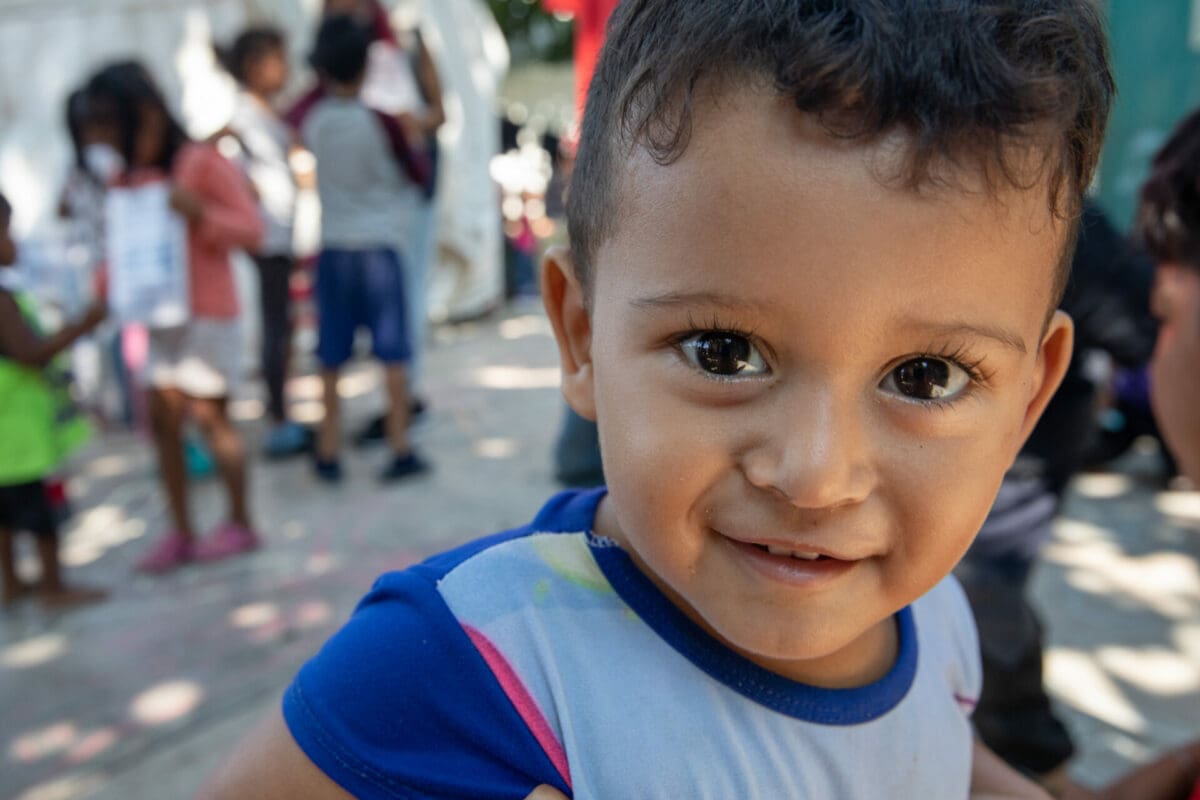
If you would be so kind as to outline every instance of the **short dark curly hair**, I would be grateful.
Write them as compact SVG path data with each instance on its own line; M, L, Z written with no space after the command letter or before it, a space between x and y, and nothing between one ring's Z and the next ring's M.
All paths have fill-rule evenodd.
M371 39L369 30L350 15L335 15L327 18L320 25L309 61L319 74L337 83L351 84L365 76Z
M1152 161L1150 174L1141 189L1138 208L1134 224L1135 234L1158 261L1180 263L1200 270L1200 108L1181 121Z
M575 268L586 294L590 294L594 256L614 227L619 166L632 146L643 146L660 165L676 161L687 148L698 84L731 75L772 81L777 93L792 100L799 111L816 116L832 136L870 140L901 129L913 140L902 179L913 188L937 180L934 161L977 163L992 186L995 174L1012 185L1027 185L1014 162L1032 146L1046 155L1052 211L1061 216L1076 216L1097 162L1115 89L1102 21L1092 0L623 0L616 10L589 90L567 212ZM1066 282L1070 252L1057 278L1056 299Z

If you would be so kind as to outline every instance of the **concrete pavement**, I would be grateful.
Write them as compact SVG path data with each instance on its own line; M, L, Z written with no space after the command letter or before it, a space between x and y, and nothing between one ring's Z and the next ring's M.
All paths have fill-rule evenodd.
M135 435L103 435L78 461L71 488L79 512L65 531L64 554L78 580L111 587L114 595L104 605L57 616L28 603L0 617L0 796L23 800L187 798L251 722L273 706L295 670L343 620L377 575L467 539L527 520L553 490L548 456L561 415L554 344L538 307L527 303L483 322L442 329L435 335L425 391L433 411L416 432L416 442L435 464L435 473L410 484L380 489L372 478L384 455L379 449L347 452L347 481L339 488L318 485L303 461L253 464L252 503L267 546L255 555L157 578L134 576L131 565L166 522L149 447ZM1140 479L1135 458L1121 473L1087 477L1073 495L1036 585L1050 631L1048 679L1082 742L1076 772L1086 780L1104 780L1146 754L1200 731L1200 494L1158 493ZM348 431L367 419L383 403L375 372L364 364L349 372L342 385ZM220 487L209 480L193 488L194 506L201 530L220 520ZM234 406L255 452L261 432L254 386ZM312 418L319 389L313 378L299 378L291 386L295 411Z

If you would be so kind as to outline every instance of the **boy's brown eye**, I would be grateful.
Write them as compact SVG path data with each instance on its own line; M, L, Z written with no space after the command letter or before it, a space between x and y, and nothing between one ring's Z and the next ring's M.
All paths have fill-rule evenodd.
M734 333L719 331L710 331L692 335L679 344L681 351L689 363L702 371L715 376L728 377L758 375L767 372L767 367L760 353L746 337Z
M970 380L969 375L960 367L952 363L941 359L922 357L908 360L896 367L884 381L885 388L912 399L921 400L949 399L958 394L966 387Z

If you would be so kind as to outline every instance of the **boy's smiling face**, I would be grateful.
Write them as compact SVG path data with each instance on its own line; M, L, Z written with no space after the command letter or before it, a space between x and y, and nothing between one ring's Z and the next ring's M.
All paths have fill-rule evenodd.
M968 185L916 192L883 182L904 142L900 136L875 145L832 140L786 101L748 89L697 109L690 143L679 161L662 167L637 147L618 183L618 217L596 253L589 308L566 256L549 257L544 277L545 299L563 351L565 396L578 413L597 419L609 492L598 513L597 532L619 541L648 576L697 622L754 661L789 677L828 686L859 685L881 676L891 665L895 643L891 615L939 582L963 554L988 511L1000 482L1064 370L1070 353L1070 323L1058 314L1045 326L1055 270L1066 241L1067 226L1051 217L1045 185L1022 191Z

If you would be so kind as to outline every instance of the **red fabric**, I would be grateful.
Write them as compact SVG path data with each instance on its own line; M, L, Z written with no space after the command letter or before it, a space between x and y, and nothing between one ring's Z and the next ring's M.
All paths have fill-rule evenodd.
M284 115L285 122L296 132L300 131L307 116L319 101L326 97L326 89L319 82L298 99Z
M1200 780L1198 780L1189 799L1190 800L1200 800Z
M574 15L575 33L574 55L576 90L576 123L582 118L586 97L597 59L605 38L607 22L620 0L542 0L543 8L552 13L568 13Z
M385 41L398 46L398 41L393 30L387 11L379 1L373 4L371 28L372 41Z
M380 123L387 137L393 155L410 180L422 187L427 187L431 176L431 167L426 155L413 149L400 125L394 117L381 111L371 109Z

